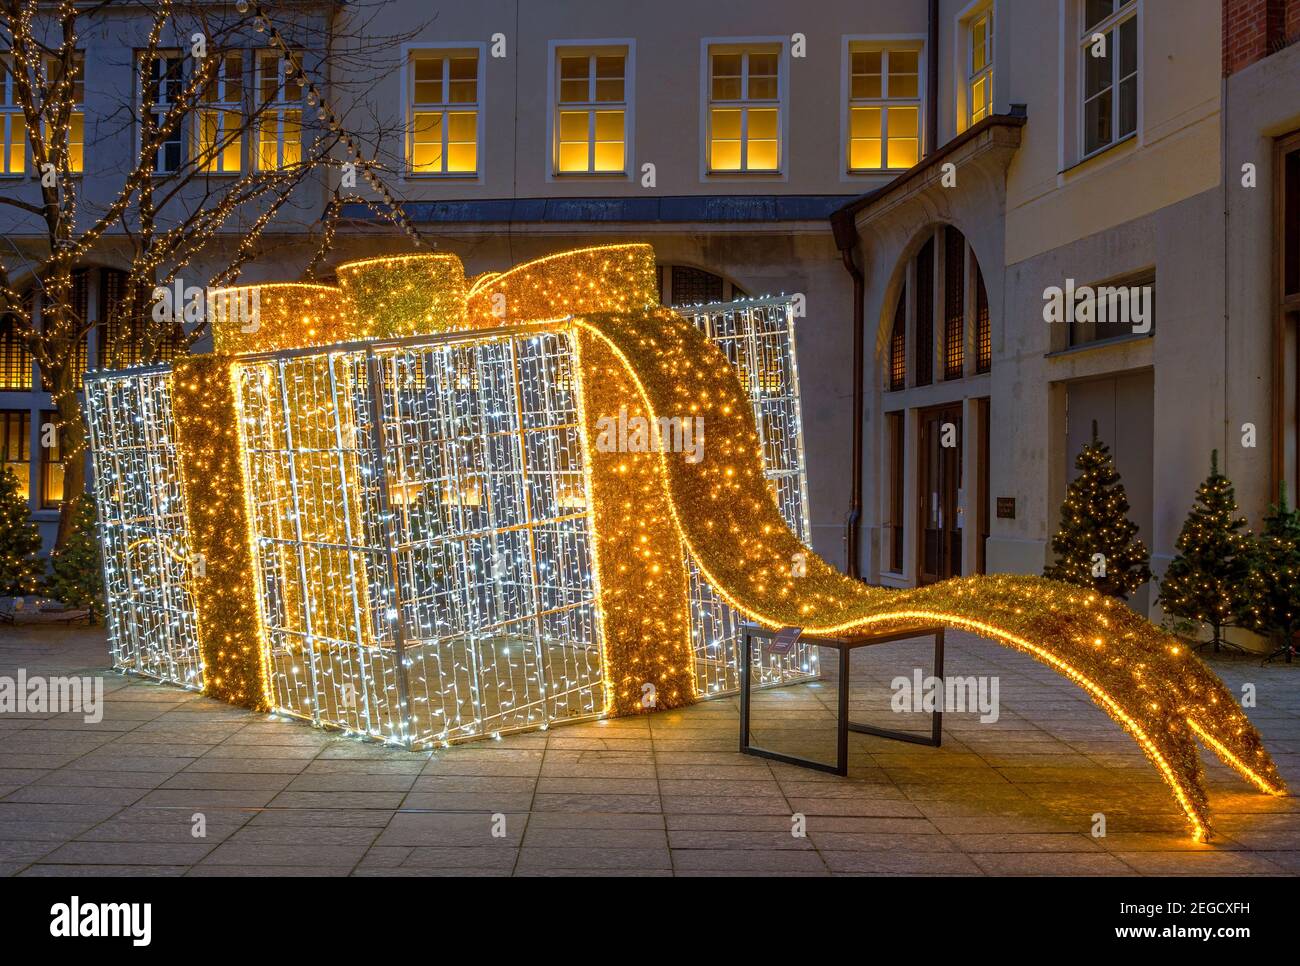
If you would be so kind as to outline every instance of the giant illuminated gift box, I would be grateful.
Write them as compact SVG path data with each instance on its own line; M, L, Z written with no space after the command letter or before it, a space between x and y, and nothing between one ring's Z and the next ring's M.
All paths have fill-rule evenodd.
M870 587L841 575L810 551L790 302L769 300L677 313L658 305L654 255L649 245L621 245L567 252L469 280L454 256L438 254L364 260L339 267L339 286L267 285L215 292L208 297L215 352L166 367L97 374L86 385L104 549L112 648L117 666L202 689L226 700L417 747L595 716L671 708L737 687L735 629L738 616L824 635L925 621L968 630L1030 654L1080 687L1133 737L1170 787L1196 837L1208 835L1208 809L1196 738L1262 791L1285 793L1276 768L1230 690L1183 645L1119 603L1081 588L1026 576L970 577L903 592ZM704 427L698 454L636 444L637 427L689 422ZM766 684L815 676L815 649L806 645L789 655L760 657Z

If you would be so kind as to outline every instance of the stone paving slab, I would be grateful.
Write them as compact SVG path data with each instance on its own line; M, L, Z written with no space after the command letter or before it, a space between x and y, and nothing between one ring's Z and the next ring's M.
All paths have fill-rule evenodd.
M491 876L1300 875L1300 799L1258 795L1206 754L1204 759L1219 836L1211 844L1192 843L1173 800L1129 739L1080 693L1029 659L967 634L948 632L946 668L950 674L998 674L1002 707L996 723L972 714L945 714L944 746L936 749L852 734L848 778L737 754L738 702L730 697L641 718L590 722L430 752L404 752L223 705L199 695L112 673L102 631L95 628L16 627L0 632L0 675L78 673L104 676L104 718L91 725L78 714L0 714L0 876ZM1223 657L1213 665L1229 685L1256 684L1259 704L1251 710L1290 785L1300 788L1300 668ZM834 686L817 683L764 692L754 703L756 736L778 748L825 753L833 739ZM888 710L892 677L929 664L929 641L854 653L854 716L898 727ZM1091 834L1097 813L1106 816L1106 836ZM193 835L200 814L206 834Z

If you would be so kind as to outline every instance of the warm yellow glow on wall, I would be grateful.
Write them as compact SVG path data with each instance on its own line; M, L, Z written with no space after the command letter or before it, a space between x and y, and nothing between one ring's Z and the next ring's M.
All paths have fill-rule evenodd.
M186 521L193 558L190 562L197 614L198 637L203 655L205 692L233 704L260 710L270 710L268 656L259 611L249 532L243 467L246 461L240 447L231 360L227 355L184 357L175 363L171 377L172 401L185 500Z

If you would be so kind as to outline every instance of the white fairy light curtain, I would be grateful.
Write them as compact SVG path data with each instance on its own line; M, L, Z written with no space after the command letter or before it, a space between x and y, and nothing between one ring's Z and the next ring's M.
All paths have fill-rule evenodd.
M202 688L202 665L190 576L194 562L189 549L167 367L107 373L86 382L86 405L91 443L96 463L94 486L105 567L105 587L112 655L115 667L191 688Z
M762 447L765 480L785 523L810 547L811 537L795 336L795 297L785 296L677 307L676 312L694 323L712 343L718 346L735 369L751 404ZM697 693L707 697L739 692L740 624L745 620L710 587L687 551L686 556L690 585L692 647L695 653L695 684ZM758 652L754 656L756 685L768 686L806 680L818 676L817 648L802 639L784 654Z
M611 710L598 609L572 330L562 325L522 332L516 327L374 341L368 348L285 349L234 356L231 366L257 607L265 650L268 705L278 713L415 748L597 716ZM194 613L195 571L206 564L188 545L168 367L91 374L87 382L97 487L104 525L111 649L116 667L196 689L204 686ZM774 297L682 309L728 357L744 383L761 432L769 490L788 523L808 539L808 514L791 299ZM714 696L738 690L738 615L713 591L687 557L696 696ZM763 685L816 676L816 648L801 646L787 655L759 658ZM282 301L301 305L310 296L313 321L321 314L321 291L294 289ZM261 293L261 305L279 312L278 289Z

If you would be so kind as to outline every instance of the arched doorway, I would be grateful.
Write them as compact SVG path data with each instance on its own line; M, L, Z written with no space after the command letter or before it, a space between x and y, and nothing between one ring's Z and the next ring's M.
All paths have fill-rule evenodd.
M962 231L952 225L932 225L919 235L896 273L897 289L879 341L883 423L881 437L881 573L902 584L925 584L955 576L984 572L984 541L988 532L988 450L989 374L992 367L992 333L987 291L977 259Z

